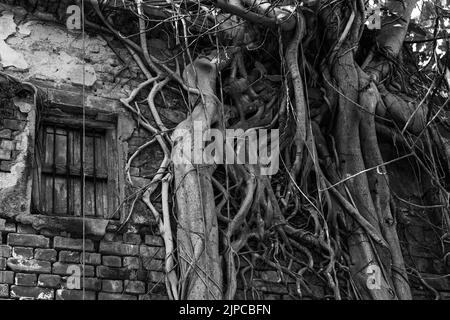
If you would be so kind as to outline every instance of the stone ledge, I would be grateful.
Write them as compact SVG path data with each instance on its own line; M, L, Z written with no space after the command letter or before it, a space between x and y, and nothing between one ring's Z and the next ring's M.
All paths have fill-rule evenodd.
M52 230L64 231L73 235L83 235L83 219L79 217L60 217L32 214L22 214L16 217L16 221L26 224L31 224L34 229L39 230L45 229ZM99 219L85 218L85 234L88 236L101 237L105 234L108 224L112 221L104 219Z

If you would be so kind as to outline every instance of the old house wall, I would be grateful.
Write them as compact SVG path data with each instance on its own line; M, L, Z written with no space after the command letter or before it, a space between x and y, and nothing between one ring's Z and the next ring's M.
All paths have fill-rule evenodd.
M124 48L114 43L113 39L89 33L84 41L79 33L68 31L60 22L70 1L27 1L34 3L35 17L21 7L14 7L0 3L0 70L40 88L48 102L62 110L80 109L83 102L87 110L96 110L121 115L122 123L117 137L125 160L151 137L144 129L137 127L127 111L122 106L119 99L126 98L137 85L144 80L137 66ZM30 209L35 130L37 115L32 92L28 86L25 92L20 88L11 88L11 92L0 91L0 136L0 298L81 299L81 289L69 289L67 281L72 265L81 267L83 243L75 227L63 221L50 230L46 226L56 221L31 214ZM107 221L90 221L85 248L85 278L86 299L166 299L162 268L164 253L162 240L157 234L153 219L140 201L137 201L128 224L118 232L118 223ZM444 277L450 270L443 258L438 214L431 215L429 211L413 210L408 206L398 202L397 210L410 216L399 222L400 236L408 265L423 273L427 281L437 289L442 298L450 298L450 278ZM257 265L254 272L245 273L238 283L236 299L291 299L298 296L297 283L292 279L281 279L276 270ZM122 176L128 194L149 183L164 156L157 146L150 146L137 157L130 166L131 186ZM404 185L415 185L418 181L408 173L408 163L400 163L400 167L393 168L391 180L397 193L410 201L421 201L428 186L404 190ZM175 99L167 94L158 104L163 121L170 127L184 119L185 114ZM308 280L311 292L302 291L303 299L332 297L325 280L311 276ZM410 278L416 299L433 298L436 294L412 274ZM166 49L163 41L153 38L150 42L154 53ZM83 60L85 71L85 96L82 95L83 73ZM127 213L130 203L125 203L123 212ZM21 4L20 1L2 1L11 4Z
M28 85L26 89L19 86L5 90L6 84L4 80L1 91L0 119L0 298L25 299L82 299L82 290L70 287L74 267L82 268L83 244L80 233L81 224L70 225L74 220L63 220L38 218L30 212L32 176L36 118L39 110L35 108L33 92ZM85 61L85 91L84 103L87 111L98 110L120 115L122 120L116 137L120 143L123 161L149 137L147 133L135 127L134 122L122 107L118 99L126 97L141 80L137 67L124 49L118 49L124 60L120 60L105 39L96 35L88 35L84 41L85 54L83 50L83 41L79 33L73 33L51 21L44 22L33 17L22 8L0 4L0 70L20 80L38 87L45 95L46 103L64 111L78 109L82 106L83 60ZM99 299L166 299L162 268L164 253L162 240L154 231L154 223L142 207L138 207L127 225L117 233L117 222L91 219L87 227L87 239L84 244L85 250L85 298L90 300ZM149 182L149 170L158 163L160 154L154 152L145 154L152 162L132 168L131 174L135 184L141 185ZM136 161L144 162L141 155Z

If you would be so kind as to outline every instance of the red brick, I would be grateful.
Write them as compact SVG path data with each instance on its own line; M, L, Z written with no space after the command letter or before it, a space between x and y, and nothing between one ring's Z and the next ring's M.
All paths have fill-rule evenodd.
M8 284L0 284L0 297L3 298L8 298L9 296L9 288Z
M14 150L14 142L10 140L1 140L0 145L0 149L7 150Z
M35 249L34 258L40 260L44 260L53 262L56 261L57 251L53 249L44 249L38 248L40 249Z
M122 266L122 262L120 257L116 256L103 256L102 259L102 264L106 266L115 267L120 267Z
M11 253L11 247L7 245L0 245L0 257L2 257L6 258L10 257Z
M80 252L72 251L60 251L59 254L59 261L69 263L80 263Z
M157 235L145 235L145 244L151 246L164 246L163 238Z
M126 233L123 235L123 239L125 243L132 244L136 244L136 245L140 244L142 240L140 235L138 234L130 233Z
M102 280L102 291L112 293L119 293L123 292L123 282L119 280Z
M10 160L11 158L11 151L9 150L0 149L0 160Z
M159 282L155 283L149 282L148 285L148 289L147 291L152 294L157 294L166 295L167 293L166 288L164 280L163 282Z
M0 271L0 283L13 284L14 282L14 272L10 271Z
M152 258L143 258L142 260L144 269L149 270L157 271L161 271L163 270L164 262L163 260L160 260Z
M52 289L36 287L29 287L12 285L10 289L10 296L13 298L30 298L42 300L53 300L54 296L54 293Z
M6 172L10 172L13 165L13 162L11 161L2 160L1 162L0 160L0 171Z
M84 297L83 294L83 290L74 290L64 289L60 289L56 291L56 300L95 300L96 294L95 296L95 292L85 290L84 293Z
M139 253L139 247L138 245L126 244L119 242L111 242L101 241L100 244L100 253L124 256L137 256Z
M83 239L77 239L67 238L56 236L54 239L54 248L57 249L65 249L72 250L81 251L83 250ZM92 241L88 239L84 241L85 247L85 251L94 251L94 245Z
M125 268L115 268L103 266L98 266L96 270L97 277L104 279L109 279L132 280L145 280L146 278L146 272L145 272L141 270L133 270Z
M48 248L49 246L49 239L41 235L23 234L13 233L9 233L7 239L7 241L8 245L15 246L37 247Z
M123 265L129 269L140 269L140 259L137 257L124 257L123 260Z
M14 247L12 251L12 256L13 258L24 259L32 259L33 257L33 248L23 247Z
M154 282L164 282L165 280L165 276L163 272L151 271L148 274L149 281Z
M30 225L18 224L17 227L17 233L35 234L36 234L36 230Z
M152 301L159 300L168 300L168 297L164 295L153 294L149 295L150 294L147 294L143 295L139 295L139 300L154 300Z
M140 255L147 258L161 259L165 259L165 251L163 247L154 247L143 245L141 245L140 248Z
M55 288L59 288L61 283L61 276L57 275L44 274L40 274L38 280L38 286L42 287Z
M18 120L8 119L4 119L3 123L4 127L5 128L10 129L14 131L19 131L23 130L24 124L24 123Z
M421 275L425 282L426 282L432 287L439 291L450 291L450 279L446 277L442 277L442 276L436 274L432 274L422 273Z
M111 232L107 232L104 236L103 239L104 241L111 242L122 242L123 240L123 238L122 234L119 234Z
M31 274L17 273L15 279L15 285L24 286L36 286L37 284L37 275L35 274Z
M120 294L108 293L100 292L98 296L98 300L137 300L137 297L132 295L124 294Z
M85 252L85 264L98 265L102 264L101 263L101 255L97 253L91 253ZM83 259L83 255L81 255L80 260L81 258L81 263Z
M127 293L141 294L145 293L145 283L141 281L133 281L125 280L125 284L124 285L126 294Z
M101 289L102 283L100 279L94 278L85 278L84 281L84 286L86 290L97 291L101 291ZM83 287L83 279L81 279L81 287Z

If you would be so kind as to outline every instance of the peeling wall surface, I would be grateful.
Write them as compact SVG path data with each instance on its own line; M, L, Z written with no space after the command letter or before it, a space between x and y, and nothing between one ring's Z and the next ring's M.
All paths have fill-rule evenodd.
M35 111L32 101L27 101L16 99L7 100L2 93L0 98L2 101L0 108L0 191L0 210L5 211L10 217L29 212L29 195L31 191L31 166L32 166L30 154L33 152L35 120Z
M28 13L22 8L0 4L0 71L13 77L0 76L0 295L0 299L22 299L67 300L83 298L80 285L74 287L71 281L74 270L82 270L82 255L83 243L81 236L82 225L79 218L50 216L34 213L32 209L32 192L36 131L40 110L36 109L33 87L40 89L52 115L58 115L68 111L81 113L83 102L88 115L100 113L109 117L119 117L115 131L122 168L126 158L148 139L148 134L136 128L135 122L122 107L119 99L129 96L132 88L142 81L135 65L124 48L114 48L127 63L122 62L111 48L111 39L88 33L84 39L79 32L70 32L63 26L51 21L44 21ZM86 226L88 235L84 243L86 254L84 274L86 278L84 300L125 300L166 299L163 268L164 251L162 239L155 232L154 220L145 211L142 205L138 204L128 223L118 232L118 222L105 219L88 219ZM149 182L152 169L156 168L162 156L160 151L150 149L136 159L136 167L131 168L131 176L135 185L143 185ZM82 94L83 82L85 87L84 98Z

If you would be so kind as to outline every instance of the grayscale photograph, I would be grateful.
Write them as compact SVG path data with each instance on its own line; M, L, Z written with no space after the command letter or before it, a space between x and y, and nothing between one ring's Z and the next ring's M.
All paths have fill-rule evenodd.
M343 300L450 300L450 0L0 0L0 301L1 306L28 300L117 300L166 313L165 319L271 319L317 302L313 310L331 309L323 306Z

